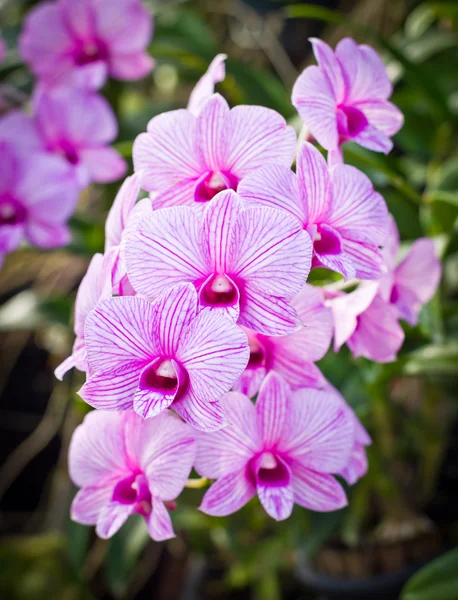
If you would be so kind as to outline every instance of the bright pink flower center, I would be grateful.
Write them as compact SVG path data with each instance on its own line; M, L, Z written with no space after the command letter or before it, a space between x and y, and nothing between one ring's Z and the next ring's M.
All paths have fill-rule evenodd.
M228 189L237 190L238 180L234 176L229 173L217 172L212 172L210 171L198 180L194 193L195 201L200 202L209 202L215 195L221 191Z
M265 347L259 340L256 336L252 336L250 335L248 339L248 343L250 351L250 354L248 363L247 368L256 369L256 368L265 366L267 361L267 352Z
M92 40L80 41L75 49L74 58L75 62L79 67L99 61L106 61L109 56L107 45L101 40L96 39Z
M114 489L112 499L114 502L118 502L125 505L134 505L134 512L138 513L144 516L148 516L151 512L152 508L152 499L145 476L141 473L136 473L123 479L118 482Z
M311 225L307 230L313 241L315 253L322 255L336 255L342 253L342 241L340 236L336 230L326 224Z
M171 360L165 359L160 361L156 361L148 368L143 371L139 386L143 389L147 389L165 391L170 391L175 390L178 386L178 375Z
M356 108L351 106L344 106L342 105L338 107L337 118L339 135L341 136L342 140L349 139L357 135L368 125L368 121L363 112Z
M223 274L217 274L207 281L202 289L200 298L201 304L208 306L233 306L238 300L238 291L236 285L232 282L230 278Z
M24 222L26 215L26 211L24 207L15 199L9 195L0 195L0 225L15 225Z
M260 485L272 487L283 487L288 485L290 481L290 470L284 461L279 455L269 451L264 451L262 454L258 455L251 460L249 464L249 470L251 475L254 479L255 483Z

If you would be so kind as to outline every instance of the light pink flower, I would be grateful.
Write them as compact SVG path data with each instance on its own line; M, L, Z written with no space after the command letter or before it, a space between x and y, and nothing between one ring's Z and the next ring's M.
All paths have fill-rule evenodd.
M129 279L136 291L149 297L154 297L177 283L190 282L198 289L200 306L218 309L228 314L242 325L268 335L283 335L297 330L299 323L296 312L289 301L303 286L309 272L311 253L310 239L297 220L286 212L264 207L245 208L237 194L230 189L220 193L207 204L204 213L185 206L157 210L141 221L135 234L130 237L126 245L126 262Z
M324 306L323 296L320 290L306 283L302 290L292 299L292 304L304 326L297 332L286 336L270 337L246 329L250 351L250 358L246 369L233 389L251 397L257 393L260 385L268 372L274 371L280 374L293 390L308 387L323 388L325 380L321 372L313 363L323 358L329 347L333 332L333 321L331 309Z
M368 469L368 462L365 447L371 445L372 441L368 433L361 423L354 411L337 389L328 382L326 382L325 391L334 394L340 401L345 410L347 411L354 423L354 442L352 451L348 463L338 474L346 480L349 485L353 485L358 480L366 474Z
M267 513L277 521L290 517L294 503L315 511L331 511L339 509L347 504L345 493L332 474L340 472L348 463L354 440L354 423L340 401L334 394L312 389L302 389L293 394L280 375L271 371L261 386L256 405L246 396L238 392L229 392L222 401L230 424L218 432L198 435L198 448L195 466L200 475L217 480L205 494L200 509L207 514L218 516L228 515L241 509L256 493Z
M98 88L102 86L108 75L121 80L135 80L146 76L154 66L154 60L147 54L146 49L152 37L152 17L139 0L58 0L54 2L42 2L28 13L19 42L21 55L41 82L47 86L59 85Z
M191 113L197 116L205 102L214 92L214 85L224 80L225 76L225 60L227 59L227 55L223 54L218 54L211 62L206 72L197 83L190 95L187 108Z
M387 153L392 149L391 137L402 127L403 117L398 108L388 101L392 91L392 87L381 59L371 46L357 44L351 38L345 38L337 44L335 52L324 42L312 37L311 41L318 66L307 67L298 78L293 88L292 102L312 134L323 147L330 151L338 150L341 144L347 141L353 141L371 150Z
M312 144L304 143L300 148L297 159L297 174L280 165L263 168L242 180L238 192L249 206L265 206L283 209L295 216L310 235L314 244L314 254L312 266L323 266L343 274L346 279L357 277L364 279L373 279L381 274L383 259L379 246L384 245L388 232L388 211L382 196L375 192L370 179L353 166L337 165L329 171L324 158Z
M85 347L84 332L85 322L88 315L97 305L100 300L112 295L112 277L113 267L116 257L114 253L103 255L98 253L93 256L87 271L79 286L75 301L74 316L74 330L76 337L73 347L72 354L56 368L55 373L56 377L61 380L67 371L74 367L81 371L87 372L89 369Z
M200 430L215 430L223 425L223 410L218 401L238 379L247 363L249 353L246 336L224 313L208 310L198 313L197 294L192 284L180 284L169 290L153 304L140 297L121 297L105 299L86 318L85 339L88 361L93 373L79 392L85 401L97 408L108 410L134 410L144 418L151 417L171 406L184 420Z
M145 519L149 533L154 540L161 541L174 537L173 527L167 507L181 492L192 468L196 450L194 435L191 428L174 415L165 413L145 421L133 412L117 412L91 411L74 433L69 447L69 469L71 478L76 485L81 488L74 498L71 509L71 516L74 521L87 525L96 525L96 534L102 538L109 538L121 528L131 514L141 514Z
M390 245L385 248L384 255L389 272L380 280L380 287L383 298L396 308L398 317L412 325L416 325L418 321L418 316L422 306L430 300L438 287L441 276L441 264L436 255L433 240L426 238L417 239L410 247L403 259L396 265L396 258L400 247L399 234L394 218L390 216Z
M118 129L117 122L109 104L101 95L85 90L61 88L56 90L36 93L33 104L34 116L30 117L20 110L12 111L0 119L0 138L15 146L22 152L34 150L56 154L66 160L74 172L75 183L82 189L92 182L104 183L117 180L125 174L127 167L126 163L119 153L108 145L116 138Z
M135 230L138 223L144 216L152 212L152 203L147 197L136 203L141 188L142 172L138 172L124 181L114 201L107 218L105 228L105 252L113 255L113 285L117 294L122 295L134 295L135 293L128 279L125 264L125 242L131 232Z
M26 155L4 142L0 142L0 265L4 255L15 249L24 238L32 244L41 248L53 248L67 244L70 239L70 233L66 223L73 212L77 201L78 191L74 184L72 171L61 158L42 153L31 152Z
M229 189L237 190L240 181L261 166L279 164L290 167L294 156L296 137L293 129L287 125L283 117L271 109L258 106L238 106L230 110L226 101L218 94L214 94L201 106L197 117L187 108L164 113L153 118L148 124L147 133L140 134L134 142L133 153L134 169L145 171L144 188L153 193L154 207L160 207L207 202L222 190Z
M347 344L355 358L362 356L370 360L382 363L396 361L396 355L404 340L404 333L398 321L398 314L396 308L388 302L385 301L379 292L379 281L363 283L354 291L348 294L343 293L335 294L329 303L333 312L335 332L334 337L334 348L337 352L343 344Z

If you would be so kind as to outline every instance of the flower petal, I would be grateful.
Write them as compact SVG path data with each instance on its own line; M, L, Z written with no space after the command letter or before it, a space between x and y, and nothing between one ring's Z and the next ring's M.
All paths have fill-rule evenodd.
M282 298L266 294L260 291L252 285L246 285L241 296L240 313L238 323L257 332L267 335L285 335L293 333L299 329L301 324L296 311L293 307L290 302Z
M338 510L346 506L348 503L344 489L342 487L332 475L316 472L299 464L292 467L292 485L294 492L294 502L310 510L322 512L326 512Z
M382 251L373 244L351 241L345 238L343 246L345 259L353 268L355 277L366 280L373 280L379 277L383 272L384 263Z
M100 511L111 501L114 488L116 484L116 480L112 480L112 485L107 484L100 486L85 487L78 491L73 500L71 507L71 519L78 523L86 525L96 525Z
M205 253L210 257L211 263L215 273L227 273L232 266L234 249L233 235L237 220L242 210L243 206L240 198L233 190L225 190L218 193L208 204L205 210L202 226L202 239L201 244L205 249Z
M88 359L91 366L96 372L109 370L131 363L137 362L142 367L158 354L153 335L153 327L155 316L155 309L147 300L137 297L117 297L104 300L87 316L85 327L85 336Z
M267 375L260 388L258 398L256 404L256 413L262 439L267 449L271 448L276 445L280 438L282 433L291 394L291 392L283 378L272 370Z
M194 282L207 276L208 268L199 237L201 219L190 207L175 207L156 211L141 220L136 231L127 239L125 256L127 272L134 289L138 292L151 297L159 295L166 289L176 284L186 282Z
M70 443L68 456L70 477L75 484L80 487L105 487L104 481L110 489L113 478L120 477L128 470L124 438L124 417L122 413L92 411L85 416L83 423L75 429Z
M224 409L227 425L222 429L213 433L200 433L197 438L198 445L196 458L194 466L201 476L212 478L218 478L243 468L254 454L262 448L262 442L256 420L256 412L253 403L243 394L236 392L229 392L220 401Z
M333 51L328 44L317 38L309 38L313 48L314 55L320 67L328 79L333 92L337 104L341 103L345 96L345 83L340 65Z
M352 141L353 141L368 149L386 154L387 154L393 149L393 143L387 135L370 124L369 124L357 134L352 136Z
M257 483L257 494L262 505L269 516L278 521L285 520L291 515L294 505L294 495L291 483L288 486L274 487Z
M140 172L128 177L123 183L117 194L110 210L108 214L105 226L105 251L114 246L118 246L121 242L122 234L126 227L128 222L129 216L134 207L140 191L142 174Z
M134 504L122 504L118 502L111 502L101 510L98 516L96 527L96 532L97 536L103 539L107 539L113 536L124 524L133 512Z
M177 354L179 348L183 347L182 341L183 337L187 335L189 327L192 325L197 313L197 293L193 285L184 283L174 286L160 297L155 304L155 319L153 325L158 341L158 345L163 355L173 357Z
M126 174L127 168L127 163L115 149L107 147L100 147L98 148L91 148L83 149L80 153L80 159L88 169L91 179L97 183L106 183L118 180Z
M173 500L180 494L189 475L196 453L195 431L170 411L166 411L151 419L144 420L133 412L126 413L125 439L127 452L133 464L140 468L147 478L150 491L153 496L157 496L164 500Z
M306 221L310 224L324 222L329 215L331 199L331 181L326 161L316 147L306 141L299 149L297 160L297 172L299 189L306 207Z
M248 501L252 499L256 492L256 487L247 477L244 470L240 470L227 475L217 480L206 493L199 508L204 513L214 516L225 516L234 513L244 506Z
M180 417L199 431L210 432L216 431L222 428L224 424L224 412L219 402L205 402L200 395L201 389L196 390L192 387L189 388L184 396L174 401L173 408Z
M337 109L334 94L330 84L323 70L316 66L310 66L305 69L295 82L292 93L292 102L302 119L318 142L327 150L332 150L338 147L339 139L337 124Z
M271 109L259 106L235 106L230 112L226 120L226 126L228 133L226 153L225 170L229 171L241 179L258 168L263 167L267 164L278 164L290 167L294 157L296 141L296 135L293 128L287 125L283 117Z
M384 100L370 99L358 103L355 107L361 110L371 125L386 135L391 136L397 133L402 127L404 120L403 114L395 105L388 101Z
M303 230L300 222L290 214L273 208L261 207L253 207L242 211L238 218L234 230L232 267L233 273L247 284L252 284L264 293L285 298L289 298L300 291L306 280L310 270L312 250L312 245L309 235Z
M197 118L197 132L199 148L201 153L204 164L212 171L220 171L225 162L225 157L227 146L227 138L231 130L226 128L226 123L229 112L229 106L222 96L218 94L213 94L202 105Z
M324 304L322 290L306 283L302 290L293 298L292 303L305 327L298 334L294 334L294 344L299 354L305 358L314 362L322 359L328 350L330 345L333 331L333 321L332 310ZM289 338L280 338L285 341Z
M121 365L117 365L114 369L105 370L99 373L93 373L87 380L78 393L90 406L107 411L115 410L120 411L132 409L134 397L142 371L142 364L137 362L129 362Z
M156 65L156 61L145 52L136 52L131 54L125 54L115 53L113 56L110 67L110 72L113 77L128 81L133 81L146 77ZM130 36L134 38L137 36Z
M204 102L213 94L215 84L224 80L225 76L225 60L227 59L227 55L223 54L218 54L211 62L205 74L200 78L190 95L187 108L192 114L197 115L199 112Z
M288 167L280 165L272 165L257 170L243 179L238 186L237 192L244 201L247 206L266 206L288 211L298 219L301 223L305 223L307 214L306 209L299 192L296 175Z
M153 496L152 501L152 511L147 520L148 530L153 540L159 542L174 538L175 536L172 523L169 512L160 498L156 496Z
M302 463L306 467L316 471L328 473L337 472L347 465L353 447L354 437L354 422L341 399L334 394L327 391L310 389L294 391L290 410L288 411L282 439L279 445L279 450L291 458Z
M363 242L377 246L384 244L388 234L388 211L383 197L375 191L369 178L356 168L346 165L336 165L332 172L333 205L328 224L337 229L342 236L349 240Z
M181 109L161 114L153 118L148 125L148 132L139 135L134 142L133 151L134 171L144 170L145 174L143 182L144 188L148 191L159 191L178 184L190 179L196 179L204 172L205 168L202 164L196 144L196 118L185 109Z
M202 401L208 403L217 402L231 387L238 379L246 366L249 356L249 351L246 334L223 312L204 309L199 314L181 338L176 356L188 373L190 387L194 394Z

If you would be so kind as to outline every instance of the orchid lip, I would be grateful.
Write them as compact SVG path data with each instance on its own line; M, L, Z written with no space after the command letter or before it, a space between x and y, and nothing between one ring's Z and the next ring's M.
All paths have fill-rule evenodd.
M224 172L213 171L209 171L199 178L196 184L194 195L195 202L208 202L217 194L222 191L228 189L237 190L238 180L232 174Z
M276 452L272 450L265 450L253 458L249 464L249 472L255 484L270 487L284 487L289 484L291 477L290 469L282 457Z
M0 225L13 225L21 223L25 220L26 212L23 206L13 198L8 196L6 197L0 197Z
M266 347L262 343L257 336L249 336L248 341L250 352L249 360L247 367L253 369L266 366L267 360L267 354Z
M324 224L315 224L308 227L307 230L313 241L314 247L314 251L319 255L337 255L342 253L342 239L339 233L334 228Z
M224 274L215 274L206 279L202 287L200 293L200 303L204 306L224 307L237 305L239 301L239 291L237 285L233 282L231 278Z
M134 505L134 512L146 516L150 514L152 509L152 498L146 478L142 473L134 473L118 482L113 490L112 501L127 505Z
M344 139L350 139L360 133L368 125L368 121L363 112L356 107L352 106L346 106L342 105L338 107L338 128L340 136Z

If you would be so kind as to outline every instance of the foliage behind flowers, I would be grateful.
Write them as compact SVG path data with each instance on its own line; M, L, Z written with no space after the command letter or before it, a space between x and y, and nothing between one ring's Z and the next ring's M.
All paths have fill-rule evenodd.
M442 356L455 360L453 340L447 340L439 291L443 260L453 254L455 232L446 221L455 217L456 194L424 179L416 153L386 158L394 143L398 154L409 149L400 108L406 109L406 128L417 106L402 100L411 88L402 85L395 96L385 65L372 47L345 37L334 48L317 39L311 40L317 64L306 67L279 102L267 95L238 101L226 78L226 56L203 52L208 68L191 92L187 108L151 111L151 119L132 144L133 173L120 187L106 220L104 248L87 244L82 251L93 256L75 299L73 352L55 370L60 381L73 366L87 374L78 395L93 408L76 430L69 448L70 477L79 488L71 507L72 520L95 527L98 537L110 538L140 514L151 537L158 542L188 532L190 546L202 547L202 530L209 529L214 545L237 554L247 529L254 528L256 542L269 544L269 531L283 548L314 547L338 530L344 543L390 538L401 523L412 533L435 528L423 511L432 494L449 432L440 419L455 414L438 377L447 373ZM151 18L138 1L116 3L88 0L76 11L70 2L34 6L26 18L18 47L37 79L29 111L11 109L0 119L0 140L5 158L0 203L2 254L15 250L23 238L44 249L69 243L68 223L80 192L90 184L114 182L125 174L128 164L111 145L117 135L121 87L110 79L105 90L112 105L98 91L109 77L123 80L146 76L154 64L145 50L151 36ZM419 405L412 409L404 398L411 377L425 372ZM402 479L413 453L419 453L418 483ZM58 33L50 45L39 25L53 23ZM396 220L414 242L402 251ZM420 80L418 85L427 105L436 95ZM261 582L264 577L245 566L246 578ZM310 511L330 513L330 520L316 520ZM160 38L157 47L165 67L168 59ZM413 410L416 435L405 425ZM207 517L232 517L220 526ZM134 39L127 31L134 23L141 33ZM68 375L59 386L75 388ZM412 63L402 59L399 64L409 73ZM231 578L243 560L232 563ZM268 518L286 522L273 527ZM278 559L273 570L286 566ZM454 119L444 125L453 131Z

